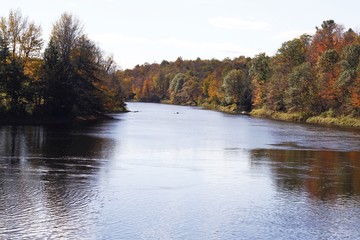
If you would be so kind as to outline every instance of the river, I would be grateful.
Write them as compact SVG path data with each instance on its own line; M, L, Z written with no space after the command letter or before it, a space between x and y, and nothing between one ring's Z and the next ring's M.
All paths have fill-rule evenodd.
M0 239L360 239L360 131L311 125L282 122L228 114L191 107L145 103L128 103L128 107L132 112L114 115L115 119L95 123L39 126L0 126Z

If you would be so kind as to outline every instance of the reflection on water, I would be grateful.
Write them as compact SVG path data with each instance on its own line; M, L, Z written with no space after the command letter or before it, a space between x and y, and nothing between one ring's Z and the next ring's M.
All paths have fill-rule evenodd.
M333 200L340 197L353 196L353 195L360 196L360 152L344 152L322 151L287 150L265 149L257 149L251 151L251 161L254 166L261 165L265 165L269 167L274 175L273 178L276 182L276 186L282 191L287 190L291 191L295 190L299 192L306 191L312 198L324 200Z
M116 120L87 124L44 126L0 126L0 239L360 239L359 221L360 209L360 131L355 131L287 123L230 115L188 107L138 103L130 103L128 108L137 112L115 115Z
M0 234L7 238L13 239L26 237L30 239L39 238L55 238L62 237L67 238L82 234L88 235L84 231L87 225L96 222L91 214L99 205L98 201L96 177L102 165L106 161L104 152L112 146L111 140L104 138L98 138L86 135L88 127L60 126L51 127L39 126L7 126L0 128L0 187L1 191L0 202L0 210L2 218L0 226ZM91 229L89 236L94 235Z

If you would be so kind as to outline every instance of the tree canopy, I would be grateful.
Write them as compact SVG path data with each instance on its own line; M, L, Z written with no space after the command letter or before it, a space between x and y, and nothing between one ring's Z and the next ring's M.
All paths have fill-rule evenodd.
M133 69L119 70L112 56L107 56L86 34L82 23L71 14L65 13L55 22L47 45L43 51L44 41L41 36L41 27L22 15L20 11L10 11L9 16L0 18L0 114L9 114L17 116L28 115L72 116L105 112L124 109L124 99L141 101L164 102L178 104L205 106L222 110L237 112L261 108L285 113L304 112L308 115L318 115L328 112L338 116L345 115L360 116L360 35L350 28L346 32L344 27L332 20L325 20L312 36L305 34L283 43L273 57L261 52L252 58L241 56L233 59L185 60L180 57L173 62L164 60L160 63L137 65Z
M41 27L30 21L18 11L10 11L9 16L0 18L0 114L19 116L51 116L68 117L80 115L95 114L107 111L124 110L124 105L121 87L117 79L116 66L111 57L106 56L103 52L84 32L84 28L79 20L71 14L65 13L54 23L51 35L45 50L41 53L44 41L41 36ZM115 81L117 86L115 92L113 86Z
M332 20L325 20L312 36L305 34L283 43L274 56L269 56L264 53L260 53L251 59L243 56L233 59L215 60L185 60L180 57L174 62L164 61L160 64L153 64L139 65L131 70L119 71L120 80L128 99L147 101L154 99L171 103L208 106L224 110L233 110L238 111L262 108L286 113L299 112L305 112L309 115L318 115L324 112L331 111L336 115L344 115L360 116L360 67L359 63L360 51L360 35L351 29L344 31L344 27ZM145 86L147 90L145 95L143 90Z

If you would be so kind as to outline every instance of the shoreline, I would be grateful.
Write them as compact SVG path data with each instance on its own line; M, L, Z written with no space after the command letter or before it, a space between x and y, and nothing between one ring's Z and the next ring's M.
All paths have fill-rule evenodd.
M316 124L316 125L337 127L348 128L360 129L360 118L355 117L351 116L339 116L341 117L330 116L325 113L318 115L311 115L304 113L299 112L291 113L278 112L265 109L261 108L262 109L254 109L250 112L250 116L263 118L282 121L298 123Z
M253 110L249 112L239 110L235 105L224 106L220 106L212 104L203 104L197 105L191 104L173 104L168 101L155 102L159 104L200 107L207 110L216 111L228 114L249 116L259 118L298 123L303 123L327 126L360 129L360 118L349 116L342 116L338 117L330 116L325 113L315 116L300 112L290 113L278 112L262 108ZM25 116L21 117L6 115L0 115L0 126L9 125L40 125L84 123L94 122L104 120L115 120L111 115L110 117L111 112L105 113L83 115L68 117L44 116ZM127 109L124 111L114 113L123 113L132 112ZM143 102L141 101L128 101L131 102ZM151 103L156 103L154 102L148 102Z
M91 114L89 115L82 115L70 117L65 117L45 116L39 117L27 116L23 117L9 116L0 116L0 126L11 125L22 125L26 126L37 125L50 125L77 123L83 123L94 122L104 120L114 120L114 118L107 114Z
M168 101L162 101L160 102L151 102L153 103L174 105L185 106L189 106L200 107L209 110L221 112L229 114L250 116L252 117L263 118L273 120L283 121L296 123L300 123L313 124L321 126L329 126L345 128L349 128L360 129L360 119L352 116L342 116L338 117L330 116L325 113L316 116L303 113L299 112L291 113L278 112L269 110L262 108L258 109L254 109L249 112L240 110L233 105L225 106L220 106L212 104L202 104L198 105L182 104L174 104ZM131 102L143 102L141 101L128 101Z

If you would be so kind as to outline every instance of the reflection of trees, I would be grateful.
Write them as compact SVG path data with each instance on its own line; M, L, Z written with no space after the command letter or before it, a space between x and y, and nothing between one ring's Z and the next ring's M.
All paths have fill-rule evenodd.
M27 151L27 147L24 141L24 129L23 127L13 126L5 126L7 127L2 127L0 130L0 156L15 157L15 156L20 157L24 155L24 150L25 152Z
M260 150L253 150L251 153L252 164L257 165L267 164L271 167L272 171L275 175L274 178L278 187L288 190L305 190L312 197L320 199L333 199L339 196L360 195L360 152L344 152L322 151L285 150L267 149L262 149Z
M53 231L64 235L83 231L94 220L91 215L97 195L98 174L107 156L114 146L112 140L88 134L94 132L93 126L59 126L55 127L35 126L18 126L16 127L0 127L0 213L2 217L0 221L0 238L8 236L3 235L7 230L16 229L19 234L47 238L51 235ZM62 228L67 228L67 233L58 231ZM35 233L41 235L30 235Z
M96 160L106 158L111 152L114 143L109 139L98 137L89 133L93 132L92 125L64 126L59 126L48 127L42 126L8 126L0 128L0 157L7 158L20 158L27 159L32 164L49 165L47 166L57 168L64 165L64 161L72 163L72 168L79 168L79 170L86 170L83 165L77 163L82 163L81 159L85 160L88 166L93 164L95 166L101 162ZM35 158L42 158L42 161L32 160Z

